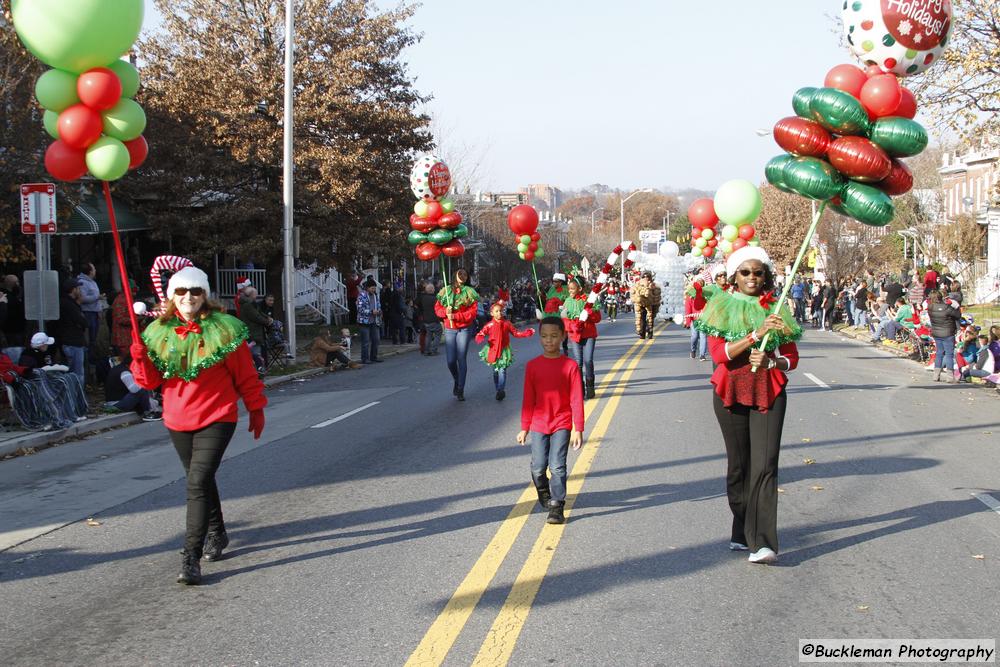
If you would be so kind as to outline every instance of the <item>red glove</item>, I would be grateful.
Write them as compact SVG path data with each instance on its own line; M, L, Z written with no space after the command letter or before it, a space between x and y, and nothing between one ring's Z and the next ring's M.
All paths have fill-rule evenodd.
M263 409L251 410L249 416L249 426L248 431L254 433L254 440L259 439L264 429L265 423L265 419Z
M130 346L130 354L132 359L140 360L148 356L147 350L146 346L142 343L133 342Z

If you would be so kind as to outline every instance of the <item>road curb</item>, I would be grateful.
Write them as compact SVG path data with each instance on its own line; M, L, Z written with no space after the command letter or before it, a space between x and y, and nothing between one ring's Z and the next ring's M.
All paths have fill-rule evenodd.
M0 457L15 453L21 449L33 449L37 451L48 448L64 440L86 436L102 431L142 422L140 416L133 412L102 416L75 423L66 429L46 431L29 432L22 436L0 443Z

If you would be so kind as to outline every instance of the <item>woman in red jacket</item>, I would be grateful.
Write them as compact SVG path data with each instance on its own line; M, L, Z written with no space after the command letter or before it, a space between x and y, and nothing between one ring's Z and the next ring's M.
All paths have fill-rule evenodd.
M477 333L475 339L478 345L488 340L488 345L481 350L480 355L481 360L492 368L496 392L496 401L502 401L505 397L506 370L513 364L514 359L510 344L510 337L527 338L534 335L534 330L530 328L523 331L516 329L504 316L505 301L499 300L491 306L490 310L492 319Z
M465 401L464 392L467 370L467 352L475 331L475 327L479 297L476 291L468 285L469 275L465 268L456 270L452 284L440 289L434 311L445 327L445 341L447 365L454 380L453 393L459 401Z
M177 582L194 586L201 582L200 559L218 560L228 543L215 476L226 448L235 431L238 416L237 401L241 397L250 415L250 430L257 440L264 428L263 409L267 402L247 344L247 328L241 321L222 312L221 306L208 301L208 275L194 267L185 267L169 279L166 311L142 332L143 343L133 343L131 371L137 383L147 389L163 388L163 420L185 470L187 481L187 505L186 534L182 568Z
M601 319L601 313L598 307L590 311L586 322L579 319L586 303L587 297L583 287L583 278L575 276L567 283L568 295L562 306L560 314L564 321L569 343L569 355L578 365L583 383L585 398L592 399L596 397L595 389L594 352L598 335L596 325Z
M709 351L717 366L711 380L714 386L714 410L721 429L727 452L727 494L733 517L730 550L751 552L751 563L772 563L777 561L778 544L776 523L777 501L777 470L781 436L786 406L786 373L797 366L798 352L794 341L801 337L801 330L786 305L774 309L774 279L768 254L758 247L746 246L730 255L726 265L728 280L737 288L732 292L721 291L712 298L694 325L709 336ZM766 335L766 349L759 349Z

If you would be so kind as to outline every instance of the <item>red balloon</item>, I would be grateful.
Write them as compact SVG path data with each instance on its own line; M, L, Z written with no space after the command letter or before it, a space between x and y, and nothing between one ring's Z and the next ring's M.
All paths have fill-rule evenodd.
M866 109L877 117L892 115L900 105L902 95L899 83L895 76L891 74L882 74L869 79L862 87L860 100Z
M534 208L528 205L523 204L513 207L508 215L508 226L516 235L532 234L536 232L539 221L538 213Z
M130 169L136 169L145 161L148 155L148 145L144 137L141 136L133 140L124 142L130 156Z
M881 181L875 184L875 186L890 196L898 196L904 194L912 189L914 181L912 173L906 164L897 159L893 159L891 169L889 175Z
M917 112L917 102L913 93L905 87L901 87L901 100L899 105L891 115L894 116L913 119Z
M825 156L831 141L831 134L817 122L796 116L791 116L781 120L774 126L773 133L775 140L781 148L796 156L804 156L821 157Z
M71 148L62 141L56 141L47 148L44 160L45 167L49 174L58 180L65 181L73 181L77 180L86 174L88 170L86 163L86 154L84 150Z
M688 219L695 228L702 229L713 228L720 221L715 212L713 199L703 198L694 201L688 209Z
M742 248L748 245L748 240L741 238L736 238L732 243L732 247L734 251Z
M872 183L880 181L888 176L891 168L891 161L885 151L868 139L855 136L845 136L832 141L828 154L829 161L836 169L849 178L866 183Z
M716 238L712 238L707 241L707 247L711 248L715 248L718 244L718 239Z
M431 261L437 258L441 252L441 248L435 244L430 242L425 242L416 246L415 251L418 258L425 261Z
M859 98L863 85L867 82L868 77L862 69L856 66L848 64L845 64L836 66L829 71L825 79L824 86L837 89L848 93L854 97Z
M66 109L59 114L57 125L60 138L69 147L82 150L88 147L99 139L103 131L103 120L98 112L83 104L76 104Z
M540 240L541 238L540 234L536 232L530 234L531 240L536 242Z
M712 256L714 253L714 248L709 247L705 247L707 248L702 249L702 255L707 258Z
M526 261L533 261L535 255L534 251L528 250L523 253L523 259Z
M122 97L122 85L120 79L111 69L99 67L87 71L80 75L77 81L77 92L80 99L84 104L98 111L108 110L115 106Z
M443 216L443 209L438 201L427 201L426 204L427 207L426 218L433 221L436 221Z
M437 221L437 224L443 228L448 229L453 229L458 227L462 222L463 218L461 214L457 212L453 212L441 216Z
M533 241L528 244L529 251L536 251L538 247L538 243L534 241Z
M412 213L410 217L410 221L411 225L417 220L421 219L420 218L416 213Z
M752 225L748 224L743 224L738 229L739 238L745 241L748 241L754 238L756 231ZM735 246L735 239L734 241L734 248Z
M878 64L871 64L866 67L864 71L868 78L881 75L885 73Z
M415 220L411 219L411 228L424 233L428 233L436 228L437 224L433 221L423 218L416 218Z
M441 253L448 257L454 258L462 256L464 254L465 250L464 244L458 239L454 239L441 247Z

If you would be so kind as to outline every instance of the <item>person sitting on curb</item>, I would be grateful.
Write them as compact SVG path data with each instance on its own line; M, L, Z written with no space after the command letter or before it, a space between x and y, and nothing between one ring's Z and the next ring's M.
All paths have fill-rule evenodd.
M55 339L42 332L38 332L31 336L30 346L23 351L18 361L20 366L30 369L56 367L55 356L50 346L55 345ZM68 366L61 366L58 368L68 370Z
M341 366L337 366L338 361L344 367L352 369L361 369L361 364L351 360L349 356L350 348L343 345L343 341L338 343L333 341L329 330L324 330L310 342L310 361L315 366L324 366L331 371L337 370Z
M129 368L132 360L127 348L108 373L105 383L105 407L115 411L126 412L133 411L140 415L143 421L162 421L162 413L152 410L150 391L139 386L136 382Z

